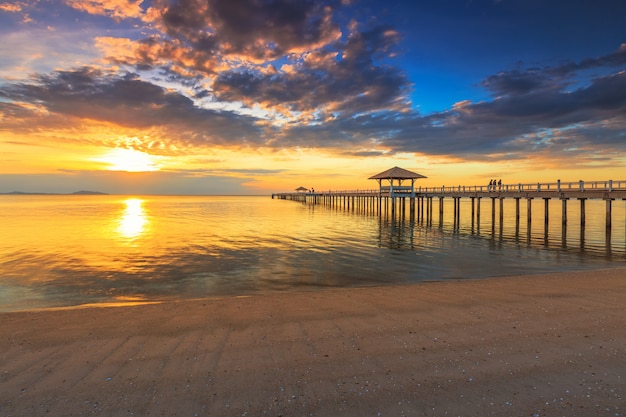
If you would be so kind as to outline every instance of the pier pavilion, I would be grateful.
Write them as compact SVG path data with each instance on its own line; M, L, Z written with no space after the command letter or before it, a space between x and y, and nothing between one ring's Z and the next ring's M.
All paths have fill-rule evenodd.
M382 204L382 197L386 196L391 199L391 203L392 215L395 215L395 210L396 206L395 201L396 198L401 198L403 203L405 198L409 197L410 205L410 212L414 214L415 206L415 180L426 177L422 175L396 166L390 169L370 177L367 179L373 179L377 181L379 185L379 204ZM405 185L407 181L411 182L411 186ZM387 181L389 185L383 185L383 181ZM404 209L404 203L400 206Z
M422 178L428 178L422 175L396 166L390 169L370 177L368 179L375 179L379 185L379 196L387 195L392 198L399 197L408 197L415 198L415 180ZM407 181L411 181L411 185L402 185ZM387 181L390 185L383 185L383 181Z

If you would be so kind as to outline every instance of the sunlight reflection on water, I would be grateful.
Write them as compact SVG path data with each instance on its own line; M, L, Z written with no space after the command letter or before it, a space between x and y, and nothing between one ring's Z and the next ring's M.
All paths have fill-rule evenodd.
M542 220L529 227L524 223L517 227L508 216L503 224L491 224L490 204L483 205L481 225L472 224L467 206L463 205L459 224L455 225L451 218L452 209L446 205L444 218L430 225L412 221L407 216L394 218L322 206L272 200L268 197L147 197L122 198L113 196L3 196L0 200L0 217L3 227L0 243L0 311L131 302L146 302L330 287L367 286L454 279L461 279L626 265L623 212L622 206L616 207L614 236L608 246L605 237L601 201L596 211L589 203L588 226L584 230L573 220L563 236L560 222L551 222L545 236Z
M143 234L148 224L148 219L144 210L143 205L144 201L137 198L131 198L124 201L125 205L125 208L119 221L119 226L117 230L125 239L133 239L138 237Z

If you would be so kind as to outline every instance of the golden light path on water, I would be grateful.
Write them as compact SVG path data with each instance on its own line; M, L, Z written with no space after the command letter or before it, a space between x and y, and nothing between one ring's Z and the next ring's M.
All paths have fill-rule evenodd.
M136 198L130 198L124 201L125 208L119 221L119 225L116 231L126 239L134 239L142 235L145 231L149 223L146 213L143 207L144 200Z
M223 296L242 296L278 291L413 283L436 280L472 279L505 275L624 266L626 259L626 203L614 202L612 235L605 228L606 203L601 200L586 202L586 225L579 224L580 204L570 203L567 228L560 222L561 200L550 201L550 223L546 225L543 218L544 204L532 204L532 225L525 220L526 207L522 205L522 221L516 225L514 202L504 201L504 221L492 216L491 201L481 205L480 221L472 222L470 202L462 202L458 221L454 222L452 201L446 201L442 219L436 206L432 224L397 211L395 218L388 213L374 214L357 210L277 200L264 196L95 196L36 195L32 196L0 196L0 311L11 311L94 306L116 306Z

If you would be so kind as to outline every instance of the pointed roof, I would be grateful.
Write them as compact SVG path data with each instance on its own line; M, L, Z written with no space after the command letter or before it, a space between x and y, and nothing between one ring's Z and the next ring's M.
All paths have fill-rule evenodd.
M370 177L368 179L409 179L428 178L420 174L413 172L407 170L396 166L390 169Z
M301 186L296 189L294 190L297 191L307 191L309 190L305 187Z

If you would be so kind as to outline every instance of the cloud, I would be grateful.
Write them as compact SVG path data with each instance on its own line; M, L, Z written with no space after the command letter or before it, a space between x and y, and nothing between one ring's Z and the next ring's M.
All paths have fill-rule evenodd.
M203 146L233 144L240 146L258 143L260 130L255 119L249 116L241 116L231 112L200 109L187 96L141 80L134 74L110 74L94 68L85 67L72 71L58 71L51 74L37 76L32 82L15 84L0 89L0 96L12 101L2 106L13 113L14 119L21 120L21 129L35 129L39 126L49 128L50 119L62 118L66 124L72 121L92 121L112 124L127 128L151 130L163 138L183 146ZM14 123L13 129L19 127Z
M410 153L443 157L461 161L490 161L520 159L536 159L552 165L561 165L566 161L568 165L591 166L601 160L608 164L623 164L626 145L626 71L623 69L590 79L587 84L574 88L562 74L560 67L519 69L487 77L482 85L495 93L493 100L478 102L462 101L445 111L425 115L386 109L368 113L359 112L347 113L318 125L290 125L281 131L281 140L276 142L281 146L335 147L342 150L342 154L367 155L378 152L397 153ZM593 60L598 68L617 60L601 57ZM586 69L590 68L589 60L584 60Z
M11 81L0 86L2 129L26 133L51 129L57 132L81 131L92 123L150 136L151 152L170 152L210 147L325 148L356 157L407 152L463 160L500 160L549 157L556 162L575 156L579 161L618 160L626 149L626 44L607 55L549 66L518 67L488 76L477 86L490 93L489 100L478 102L463 100L445 111L422 115L415 110L409 98L413 87L405 72L392 64L401 35L389 25L365 26L354 21L340 27L338 13L348 3L276 0L155 0L150 4L128 0L65 1L80 12L120 19L132 18L151 23L132 31L108 31L92 38L97 49L105 55L108 70L95 60L91 64L41 72L21 82ZM72 140L82 140L74 132Z
M585 150L590 158L602 153L620 159L626 149L623 132L626 128L626 72L621 71L594 79L589 86L569 91L562 85L541 82L529 83L510 82L513 78L498 77L499 96L491 101L474 103L464 102L447 111L412 120L404 119L399 127L399 133L385 143L395 151L422 152L427 154L448 155L477 160L490 156L501 159L528 158L545 155L547 151L554 151L552 158L562 161L572 156L585 157L575 150ZM546 78L538 76L539 81Z
M410 84L404 73L395 67L376 65L374 57L387 54L398 38L396 33L385 27L379 27L367 32L353 32L346 42L334 44L334 50L320 50L304 54L302 60L293 64L286 64L274 71L262 71L253 69L225 71L219 75L212 86L218 100L241 100L248 104L257 103L266 109L288 108L287 116L292 117L301 112L301 121L323 122L342 113L356 114L362 112L372 112L384 109L408 109L407 97Z
M580 72L588 70L626 67L626 44L622 44L618 50L601 57L584 59L580 62L569 62L552 67L507 70L488 77L480 85L490 91L496 96L511 95L521 95L542 90L552 90L556 91L564 89L573 82L573 78Z
M46 192L69 193L81 190L99 191L108 193L129 194L160 194L199 195L206 194L209 189L210 193L227 195L240 194L250 194L251 189L243 184L251 178L244 175L238 176L227 174L212 174L208 172L138 172L132 173L116 171L85 171L65 170L57 173L37 174L0 174L0 192L22 191L27 192Z
M579 63L570 62L556 67L551 70L551 72L559 74L568 74L577 71L605 67L618 67L626 65L626 43L621 45L615 52L600 57L584 59Z
M138 68L151 68L163 66L170 71L184 70L197 72L204 76L209 76L229 68L262 64L324 47L340 38L341 30L332 20L332 13L337 5L332 2L272 0L234 0L230 1L214 0L180 0L176 1L154 0L142 19L150 22L150 30L146 30L147 35L138 40L122 39L115 41L113 37L100 37L98 44L111 62L134 65ZM106 10L101 4L108 2L97 1L99 8L89 7L91 13L105 14ZM122 51L121 46L126 47L122 54L114 53Z
M133 65L138 71L157 68L167 81L183 84L192 89L192 98L213 103L238 103L246 108L262 110L269 119L267 125L281 125L285 123L316 125L341 116L389 110L404 112L411 111L408 96L411 86L405 74L400 69L378 63L392 55L400 35L389 26L379 26L363 31L354 22L344 40L340 40L342 34L331 18L331 12L339 5L333 3L268 1L250 3L244 1L199 3L193 0L185 0L174 3L154 2L153 7L159 16L156 25L163 31L136 41L126 38L98 37L97 45L113 63ZM274 127L266 132L266 142L281 146L281 136ZM243 12L232 6L251 6L256 13Z
M553 78L538 69L529 69L527 70L514 70L503 72L487 77L480 85L490 91L495 96L516 95L520 95L541 89L561 88L563 84L555 85Z
M18 2L20 1L16 2L9 2L1 4L0 5L0 11L16 13L18 13L22 11L25 4L24 2Z
M65 0L66 4L71 7L80 11L95 15L99 15L108 16L118 21L127 18L140 18L143 16L144 12L141 6L142 0Z
M336 5L332 2L273 0L232 0L228 1L214 0L181 0L174 2L155 2L155 9L160 11L160 23L168 36L193 46L197 50L211 50L250 61L259 62L278 58L290 53L299 53L320 47L337 39L340 34L339 28L331 21L332 12Z
M341 111L317 124L309 120L290 122L277 129L250 115L202 108L187 96L140 79L136 74L113 74L86 67L75 71L62 71L39 76L30 83L14 84L0 89L0 95L11 101L0 104L5 119L13 121L7 128L36 130L45 123L62 125L70 118L103 122L150 132L160 131L163 143L187 148L213 146L235 147L248 146L280 149L301 147L336 149L339 153L358 157L406 152L470 160L549 158L554 162L576 157L581 164L595 162L600 158L619 160L626 150L626 71L620 71L593 79L589 85L571 91L562 83L551 83L546 75L554 69L516 71L513 76L491 78L490 84L497 78L500 95L490 101L478 102L464 101L445 111L424 116L411 111L397 111L386 98L361 107L344 105ZM293 73L306 88L298 89L298 83L282 85L286 79L268 77L265 85L251 76L251 81L233 83L243 92L230 96L220 95L221 100L249 99L251 103L268 101L273 105L310 100L311 108L334 105L337 110L339 97L349 95L350 89L341 90L343 79L330 80L332 88L307 95L308 70L325 67L329 73L341 73L341 62L317 56L303 69ZM517 83L509 81L523 79L535 75L540 82ZM308 108L301 104L296 108L304 111ZM22 120L18 127L14 120Z

